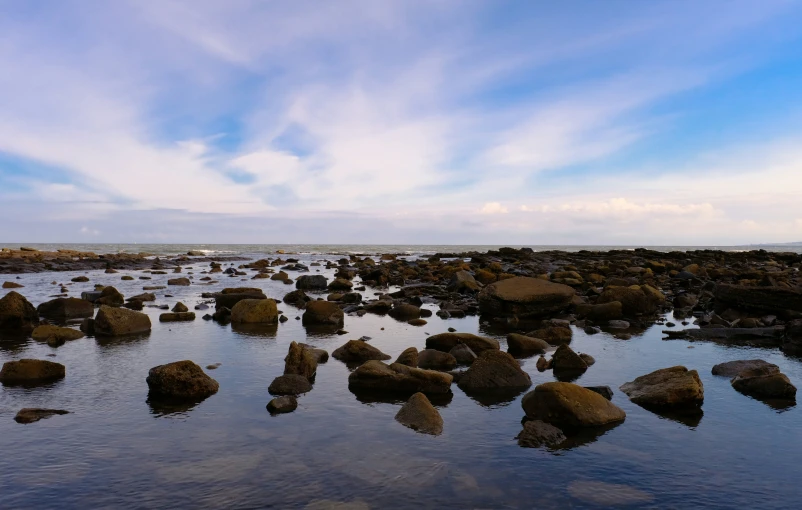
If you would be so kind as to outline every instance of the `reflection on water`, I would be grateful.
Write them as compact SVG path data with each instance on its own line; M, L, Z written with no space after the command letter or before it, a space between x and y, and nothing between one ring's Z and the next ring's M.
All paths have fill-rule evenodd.
M170 416L176 416L187 417L189 412L206 399L205 398L195 399L177 399L149 393L146 402L150 408L151 413L157 417Z
M409 392L391 393L351 389L351 391L359 402L366 404L384 403L387 404L399 404L403 405L414 392ZM454 396L452 391L447 393L427 394L427 398L434 407L446 407L453 400Z
M802 361L771 348L732 346L682 340L662 341L661 325L650 327L624 342L605 332L590 336L575 328L572 349L592 355L597 362L575 380L580 385L614 387L657 369L681 364L698 371L705 387L704 415L669 416L638 407L617 391L612 401L628 413L625 422L604 429L565 431L569 440L555 450L520 448L515 439L521 429L523 390L505 394L467 394L455 385L447 396L429 396L445 421L442 436L417 434L393 419L409 395L351 393L348 388L349 367L337 361L319 365L313 390L298 398L298 410L274 420L265 410L270 382L283 372L289 342L302 341L331 352L350 339L371 336L370 344L395 358L407 347L425 348L426 335L455 330L495 337L505 351L510 323L475 317L443 320L434 314L423 329L381 315L345 316L346 335L337 335L332 329L307 329L295 318L303 312L282 304L290 320L275 326L241 327L200 320L183 324L158 323L158 309L145 308L154 323L151 334L124 338L82 338L55 349L29 339L0 337L0 362L23 358L51 359L66 366L66 379L37 388L0 388L0 437L7 438L0 461L2 508L179 508L333 508L350 502L357 508L581 508L628 503L629 507L736 507L789 508L798 503L798 452L802 450L802 411L792 403L761 402L735 392L727 379L711 376L711 366L724 361L760 358L775 364L798 386L802 380ZM219 392L200 402L169 402L149 398L145 379L151 367L187 358L203 367L221 362L210 374L220 383ZM294 288L273 280L224 280L211 286L170 287L156 292L157 304L172 307L179 300L191 308L204 301L199 294L238 284L261 287L269 297L280 298ZM171 275L153 275L150 282L136 280L141 271L107 274L89 271L89 282L69 286L71 296L110 283L127 296L141 293L143 285L163 286ZM79 272L21 275L25 295L36 306L53 294L51 281L67 282ZM24 426L15 423L12 416L23 407L66 409L70 414ZM519 361L535 386L564 374L535 370L536 356ZM366 298L398 287L363 291ZM325 257L298 256L305 265ZM423 305L436 312L437 303ZM331 279L333 270L320 271ZM129 273L134 281L119 280Z
M275 338L277 334L278 328L278 324L253 324L231 323L231 327L232 331L240 335L253 337L270 338Z

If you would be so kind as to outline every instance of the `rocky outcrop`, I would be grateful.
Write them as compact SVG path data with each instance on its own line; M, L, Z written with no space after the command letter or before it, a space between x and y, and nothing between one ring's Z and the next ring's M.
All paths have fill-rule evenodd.
M57 298L40 304L36 309L41 316L56 319L65 319L89 317L94 316L94 307L92 303L83 299L73 298Z
M419 392L412 395L395 416L396 420L403 425L416 431L422 433L434 435L440 435L443 430L443 420L439 413L423 393Z
M120 336L124 335L145 333L151 331L151 322L149 317L145 314L123 308L116 308L103 305L100 309L94 321L94 334L98 336Z
M0 331L19 332L29 332L39 324L39 316L37 311L29 301L23 296L15 291L11 291L0 299Z
M508 352L514 356L519 357L528 357L537 354L545 353L550 346L549 343L541 339L515 333L511 333L507 335Z
M365 363L356 369L349 377L349 388L353 391L373 391L387 393L412 393L421 392L427 394L442 394L449 393L453 377L449 374L442 372L421 369L395 363L388 366L380 361L374 360Z
M620 389L629 397L631 401L646 408L669 409L697 408L702 405L704 398L704 388L696 370L689 370L681 365L669 368L661 369L637 378L631 382L621 385Z
M304 313L302 317L302 321L303 325L316 326L322 326L343 327L344 323L344 314L342 310L336 303L327 301L318 300L308 302Z
M11 361L5 362L0 370L0 383L7 385L32 385L48 383L65 377L65 366L61 364L45 360L29 359L22 359L17 361Z
M238 324L276 324L278 321L278 314L276 302L271 299L243 299L236 303L231 310L231 322Z
M499 390L522 390L531 386L531 380L528 374L522 370L517 361L510 354L495 350L484 350L477 358L459 380L458 386L466 392L477 392Z
M627 417L625 412L597 393L572 383L564 382L550 382L538 385L533 391L526 394L522 400L522 406L528 418L543 421L561 428L599 427L622 421Z
M499 350L499 344L497 340L491 338L478 336L468 333L443 333L430 336L426 339L426 348L439 350L444 352L448 352L461 342L471 348L477 355L486 350Z
M364 341L360 340L351 340L332 352L332 357L346 363L362 363L371 360L386 360L391 358L391 357Z
M217 393L219 386L218 382L204 373L201 367L189 360L184 360L154 367L150 369L146 380L151 396L190 400L201 399Z
M525 277L514 277L487 285L479 294L479 308L482 313L497 316L541 317L560 312L564 310L570 305L575 294L574 289L569 286L537 278Z
M454 369L457 365L455 357L448 353L433 349L426 349L418 352L418 361L417 366L422 369L437 370L444 370L446 371Z

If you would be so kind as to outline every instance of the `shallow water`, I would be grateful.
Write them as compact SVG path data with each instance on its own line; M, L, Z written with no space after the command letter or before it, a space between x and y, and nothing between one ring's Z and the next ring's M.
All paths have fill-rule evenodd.
M576 329L572 347L598 360L576 383L584 385L609 385L616 391L613 401L627 412L626 422L573 448L554 451L520 448L516 441L523 415L519 396L510 402L483 406L454 386L453 400L439 408L446 425L438 438L419 434L393 421L401 403L361 401L347 389L348 367L335 359L319 367L313 391L301 397L295 413L272 417L266 410L269 383L283 371L283 359L292 340L305 341L330 352L349 339L370 336L369 342L395 358L406 347L424 348L426 335L455 329L496 336L506 350L504 335L481 326L477 317L443 320L433 315L426 326L414 327L385 316L346 316L347 336L307 334L293 306L280 305L290 319L274 331L240 332L199 318L193 323L158 323L159 309L145 308L154 324L148 336L115 340L79 339L56 349L35 341L0 341L0 362L22 358L51 359L67 365L67 378L46 387L0 389L0 508L172 507L229 508L328 508L328 502L351 502L366 508L448 507L453 508L585 508L618 504L630 507L789 508L802 496L797 468L802 448L802 414L797 406L780 411L733 391L727 379L710 375L712 365L726 360L761 358L777 364L797 386L802 380L802 363L773 349L745 348L662 339L660 324L625 342L604 334L589 336ZM698 370L705 386L704 417L693 426L659 416L630 403L617 386L651 370L681 364ZM149 405L145 377L152 366L184 359L200 364L223 363L217 370L206 371L220 383L220 392L190 409L167 410ZM212 286L171 287L157 292L157 303L171 305L180 300L191 308L202 300L199 294L231 286L261 286L269 297L280 298L293 287L268 280L246 280L213 274L220 282ZM164 285L173 275L154 275L150 281L119 281L124 272L110 275L89 271L90 282L70 284L70 295L77 296L97 283L115 286L128 297L142 292L142 285ZM37 305L59 290L51 281L66 282L81 272L20 275L21 293ZM53 407L72 412L25 426L11 419L21 407ZM552 372L537 373L533 357L523 364L535 384L553 380ZM302 263L324 258L319 256L303 256Z

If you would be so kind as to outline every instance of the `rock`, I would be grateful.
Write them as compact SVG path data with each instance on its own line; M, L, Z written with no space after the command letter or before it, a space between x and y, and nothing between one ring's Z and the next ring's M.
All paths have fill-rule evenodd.
M23 424L28 424L36 422L42 419L48 418L55 415L62 415L69 414L69 411L56 409L30 408L22 408L13 419L18 423Z
M572 337L572 330L566 326L547 326L531 332L527 333L527 336L541 339L552 345L558 345L571 343Z
M160 314L159 319L160 322L183 322L194 321L196 317L195 312L172 312Z
M779 374L780 370L778 366L759 359L755 359L753 360L739 360L721 363L716 365L712 368L712 375L718 375L732 378L745 371L755 369L767 369Z
M422 433L434 435L441 435L443 428L443 420L439 413L423 393L419 392L412 395L395 416L396 420L403 425L416 431Z
M49 325L40 325L35 328L31 334L31 336L34 340L41 341L52 341L55 345L60 345L67 341L77 340L84 337L84 333L74 329Z
M336 303L332 302L318 300L308 302L304 313L302 317L302 324L314 326L317 325L339 327L343 327L344 323L344 314L342 310Z
M101 291L85 291L81 293L81 299L94 303L101 297ZM66 289L62 289L62 292L66 292Z
M396 319L405 321L413 319L416 319L420 317L420 308L416 306L409 304L404 303L393 307L387 314Z
M350 291L353 286L353 283L346 279L342 278L337 278L328 285L328 289L332 291Z
M318 364L322 364L327 362L329 358L329 354L326 350L314 347L310 345L303 343L298 344L305 349L304 350L311 354L315 359Z
M116 336L149 332L151 329L151 323L149 318L146 314L122 308L116 308L103 305L100 308L94 322L94 333L98 336Z
M551 282L537 278L523 277L514 277L487 285L479 294L479 308L482 313L497 316L540 317L559 312L565 309L570 305L575 294L574 289L566 285Z
M94 313L94 307L92 303L83 299L73 298L57 298L40 304L37 308L38 313L42 316L57 319L65 319L91 317Z
M282 302L301 308L305 307L307 302L311 301L311 298L302 290L297 290L287 293L284 297Z
M449 355L453 356L456 361L459 365L471 365L477 358L477 356L472 349L465 344L458 344L449 351Z
M531 384L531 380L528 374L522 370L517 361L507 353L492 349L483 351L471 365L460 380L458 386L466 392L472 391L476 392L503 389L515 390L528 388Z
M39 316L37 311L27 299L15 291L11 291L0 299L0 331L22 332L26 332L30 331L39 324Z
M630 328L631 324L629 322L622 320L612 320L608 321L607 327L611 329L621 329L625 330Z
M24 286L15 282L5 281L2 286L3 289L8 289L23 288Z
M285 272L283 271L279 271L271 276L270 279L274 281L281 281L290 280L290 279L289 275Z
M511 333L507 335L508 352L514 356L525 357L545 353L550 346L549 343L544 340L515 333Z
M476 292L480 290L480 286L469 272L463 270L459 270L454 273L447 287L448 290L461 293L470 292Z
M751 287L739 285L718 284L713 293L717 306L727 307L727 306L742 310L753 311L764 313L772 313L779 316L786 316L788 311L802 312L802 290L779 287Z
M22 359L17 361L9 361L4 363L0 373L0 383L7 385L16 385L39 384L45 383L65 378L65 366L61 364L45 360L29 359Z
M296 281L296 288L300 290L314 290L323 291L327 289L328 283L327 278L322 275L302 275Z
M436 349L444 352L448 352L462 342L478 355L485 350L499 350L499 344L497 340L491 338L478 336L468 333L453 333L449 332L430 336L426 340L426 349Z
M623 307L621 301L612 301L607 303L595 304L585 304L577 306L577 314L582 317L596 321L605 321L619 319L623 317Z
M267 410L272 414L280 414L292 412L297 409L298 403L296 397L292 395L283 396L274 398L267 404Z
M775 365L769 365L760 367L748 369L740 372L731 380L732 387L741 393L760 399L785 399L794 400L796 395L796 388L790 381L787 376L781 373L777 370Z
M287 356L284 358L285 364L284 375L293 374L300 375L311 381L315 376L317 368L317 361L318 357L313 353L302 345L293 341L289 347Z
M146 302L151 302L156 300L156 297L154 293L145 292L128 298L125 300L129 302L135 301Z
M238 324L278 324L278 312L276 302L271 299L243 299L236 303L231 310L231 322Z
M171 286L190 286L192 282L188 279L190 278L183 277L179 277L181 278L168 279L167 284Z
M218 382L204 373L201 367L189 360L184 360L161 365L151 368L146 379L151 395L157 396L191 400L205 398L216 393L219 388Z
M454 369L457 365L455 357L448 353L433 349L426 349L419 352L418 355L418 367L422 369L437 370L442 370L446 371Z
M536 367L539 372L543 372L551 368L551 365L549 361L544 356L540 356L542 357L539 357L536 363Z
M285 374L274 379L267 390L274 395L297 395L306 393L312 390L312 385L306 377L296 374Z
M589 367L595 364L595 357L594 359L591 355L584 353L578 353L579 356L586 364Z
M176 304L171 311L177 313L188 312L189 310L187 306L181 302L177 302Z
M389 366L377 360L371 360L363 364L349 375L349 388L353 391L377 391L391 393L411 393L422 392L426 394L442 394L449 393L453 377L447 373L410 367L395 362Z
M557 447L566 440L566 436L559 428L540 420L529 420L524 423L523 429L516 438L520 447L538 448L542 446L553 448Z
M643 314L651 314L657 311L657 303L644 292L640 286L632 286L628 287L607 287L597 299L597 304L603 304L617 301L621 303L624 317L633 317Z
M522 406L528 418L543 421L561 428L599 427L622 421L626 418L625 412L597 393L572 383L562 382L548 382L537 386L534 390L526 394L522 400Z
M384 360L392 358L366 342L359 340L350 340L345 344L332 352L332 357L346 363L362 363L369 360Z
M613 390L608 386L586 386L585 388L599 394L608 400L612 400L613 394Z
M215 296L215 309L219 311L223 308L228 308L230 311L240 301L247 299L258 300L265 300L267 299L266 295L259 290L254 291L253 289L223 289L226 290L235 290L239 292L233 292L217 294Z
M702 405L704 398L703 386L696 370L689 370L682 365L658 370L646 375L638 377L634 381L623 384L620 388L633 402L647 408L675 408L698 407Z
M411 367L418 367L418 350L414 347L409 347L402 352L396 360L395 363L405 365Z
M100 297L93 302L97 305L105 305L115 307L119 307L123 305L125 301L122 293L120 293L116 288L109 286L104 288L101 292Z
M558 347L552 356L551 365L554 370L563 370L567 371L571 370L582 371L586 370L588 366L585 361L566 344L563 344Z
M72 282L78 283L82 283L87 282L89 281L88 277L84 276L79 276L71 279Z
M419 327L428 324L427 320L421 319L413 319L408 321L407 320L407 324Z

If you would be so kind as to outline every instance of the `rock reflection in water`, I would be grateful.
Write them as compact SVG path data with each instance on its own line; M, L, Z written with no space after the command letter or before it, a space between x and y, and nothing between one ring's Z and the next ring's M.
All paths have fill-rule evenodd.
M94 337L98 346L109 349L119 348L123 348L127 346L133 346L144 342L150 338L151 332L132 335L116 336L98 336Z
M277 334L278 328L278 324L251 324L231 323L231 328L233 332L244 336L268 338L275 338Z
M392 404L404 404L416 392L387 392L359 390L351 388L350 391L360 403L367 404L381 403ZM434 407L447 407L452 401L454 397L453 391L446 393L427 393L426 396Z

